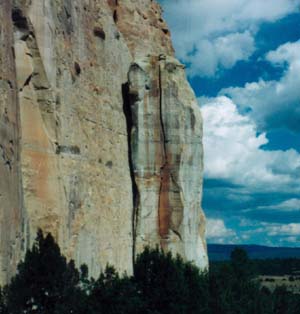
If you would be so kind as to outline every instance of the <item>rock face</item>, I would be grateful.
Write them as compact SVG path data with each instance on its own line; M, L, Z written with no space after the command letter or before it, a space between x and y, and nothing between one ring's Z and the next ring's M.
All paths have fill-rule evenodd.
M193 94L186 80L183 67L173 58L173 50L168 29L161 17L160 6L151 0L94 0L90 1L74 0L0 0L0 130L0 282L7 282L16 269L17 263L32 244L38 228L54 234L64 254L79 264L86 263L94 277L108 262L114 264L119 271L131 272L134 255L142 250L144 245L160 245L165 249L180 253L186 259L193 260L201 267L207 267L206 247L204 237L204 217L200 208L202 184L202 127L201 116Z
M207 259L204 238L204 217L200 205L202 186L202 162L203 158L202 143L202 121L200 112L193 93L185 78L184 67L173 57L159 56L150 56L137 60L130 66L128 83L129 99L132 125L130 137L132 166L135 182L135 225L134 234L136 251L141 251L145 245L159 245L164 249L172 251L194 261L199 267L203 268L207 266Z

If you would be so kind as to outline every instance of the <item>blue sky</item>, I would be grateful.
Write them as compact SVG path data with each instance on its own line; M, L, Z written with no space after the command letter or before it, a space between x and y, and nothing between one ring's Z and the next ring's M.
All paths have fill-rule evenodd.
M165 17L170 27L177 57L187 66L188 78L199 100L204 120L205 172L203 207L207 217L207 237L209 243L251 243L278 246L300 246L300 0L161 0Z

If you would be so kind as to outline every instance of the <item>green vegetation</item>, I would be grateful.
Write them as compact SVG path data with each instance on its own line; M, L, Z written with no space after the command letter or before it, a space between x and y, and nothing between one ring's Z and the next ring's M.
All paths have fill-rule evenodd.
M87 266L83 265L77 271L72 260L68 263L50 234L45 236L39 231L35 244L26 254L24 261L19 264L18 272L9 285L0 290L0 314L19 314L23 313L36 314L131 314L204 314L289 314L300 313L300 297L289 292L283 287L278 287L272 292L261 286L256 278L253 263L249 260L245 251L241 249L235 249L232 253L230 262L214 264L209 273L202 273L193 264L184 262L180 257L173 258L170 253L166 254L157 249L146 248L144 252L138 256L135 263L133 276L119 275L113 267L108 266L98 279L89 278Z
M300 277L300 259L294 258L284 259L280 259L276 259L258 260L254 260L253 262L255 266L257 272L262 275L268 275L279 276L296 274L298 272Z

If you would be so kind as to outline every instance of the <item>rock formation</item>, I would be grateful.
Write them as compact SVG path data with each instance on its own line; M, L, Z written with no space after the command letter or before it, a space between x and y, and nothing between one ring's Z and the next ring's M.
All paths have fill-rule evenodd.
M146 245L157 245L177 253L203 267L208 266L204 234L204 218L200 205L202 185L202 127L201 116L193 94L186 80L183 67L175 59L168 29L161 17L161 10L158 4L151 0L0 0L0 242L0 282L7 282L16 269L17 263L33 242L38 228L54 234L64 254L79 264L86 263L94 277L108 262L114 264L119 271L131 272L133 257Z

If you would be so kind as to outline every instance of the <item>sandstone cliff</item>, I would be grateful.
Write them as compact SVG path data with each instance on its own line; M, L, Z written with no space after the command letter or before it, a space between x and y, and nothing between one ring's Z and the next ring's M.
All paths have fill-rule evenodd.
M53 233L67 257L75 259L77 264L86 263L94 276L108 263L114 264L118 270L131 272L133 256L146 245L160 245L165 249L178 253L202 267L208 266L204 234L204 218L200 205L202 186L202 120L194 95L186 80L183 67L175 59L168 29L161 17L161 10L156 2L148 0L0 0L0 237L0 282L6 282L14 272L17 263L34 240L37 228Z

